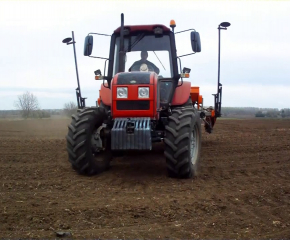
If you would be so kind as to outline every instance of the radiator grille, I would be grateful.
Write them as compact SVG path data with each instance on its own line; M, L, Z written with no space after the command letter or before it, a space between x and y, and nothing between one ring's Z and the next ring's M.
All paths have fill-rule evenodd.
M150 101L148 100L138 100L134 101L130 100L124 100L122 101L116 101L116 106L117 110L149 110L150 108Z

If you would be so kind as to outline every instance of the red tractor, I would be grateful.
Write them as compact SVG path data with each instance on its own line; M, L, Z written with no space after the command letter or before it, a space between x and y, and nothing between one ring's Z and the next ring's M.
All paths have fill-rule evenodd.
M147 25L136 25L124 26L124 17L121 13L121 26L115 30L111 36L111 41L109 57L105 59L105 70L108 61L108 73L103 75L100 70L95 71L95 79L103 81L99 93L99 98L95 107L85 107L85 98L81 98L80 87L76 89L79 110L77 114L72 115L72 122L68 125L67 146L69 161L73 167L79 174L90 175L98 174L108 169L113 156L131 150L152 150L152 143L163 142L168 176L178 178L191 178L197 174L198 166L200 161L201 141L201 122L204 122L205 130L210 133L216 121L216 117L220 116L221 98L221 84L218 85L218 92L215 96L215 108L203 109L203 99L199 92L199 87L192 87L190 82L183 79L189 77L190 69L186 68L181 69L181 60L176 51L175 36L178 32L174 33L175 23L172 19L170 25L171 29L161 24ZM190 39L193 52L188 55L201 51L200 37L198 32L191 29L180 32L190 31ZM85 39L83 55L96 58L102 57L91 56L93 47L93 34L106 35L91 32ZM158 58L159 67L147 60L149 54ZM73 35L73 42L68 43L72 38L68 38L62 41L68 44L75 44Z

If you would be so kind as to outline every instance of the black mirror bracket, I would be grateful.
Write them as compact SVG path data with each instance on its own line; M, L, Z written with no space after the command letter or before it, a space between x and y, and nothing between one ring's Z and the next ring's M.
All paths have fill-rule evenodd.
M179 75L181 79L181 83L179 86L177 83L177 87L179 87L183 85L183 81L182 74ZM180 72L182 68L181 64L181 61L179 57L176 58L179 60L180 70Z
M67 45L73 44L77 43L74 41L72 42L67 43Z
M196 30L194 29L189 29L181 31L174 33L176 34L188 31L192 30L192 31L196 32Z
M221 27L220 26L216 29L225 30L227 30L227 28Z

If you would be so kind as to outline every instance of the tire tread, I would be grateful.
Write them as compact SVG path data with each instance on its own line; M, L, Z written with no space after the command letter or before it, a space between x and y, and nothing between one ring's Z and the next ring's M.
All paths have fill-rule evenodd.
M100 173L108 169L110 162L112 156L108 153L110 149L106 149L103 153L100 154L100 160L96 161L91 149L91 140L92 132L98 127L107 119L106 111L102 108L97 107L93 107L89 108L80 109L77 113L72 115L72 120L68 127L68 133L66 137L67 145L68 159L72 166L79 174L86 175L92 175Z
M168 124L165 128L165 135L164 142L165 146L164 155L165 155L168 174L170 177L179 178L190 178L196 175L196 166L191 165L190 153L190 149L189 140L191 139L190 134L196 123L198 125L199 133L199 137L198 153L197 163L199 161L200 147L201 143L200 120L198 116L197 110L192 106L190 98L189 100L184 106L180 106L176 107L172 110L172 115L168 119Z

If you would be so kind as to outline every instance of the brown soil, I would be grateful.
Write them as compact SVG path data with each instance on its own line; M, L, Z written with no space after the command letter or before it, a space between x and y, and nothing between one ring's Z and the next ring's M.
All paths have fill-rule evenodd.
M290 238L290 120L261 120L253 119L251 120L218 120L214 133L210 135L203 132L202 153L202 163L198 178L189 180L176 180L167 177L161 144L155 146L154 150L145 154L133 153L122 158L115 159L110 170L98 176L90 177L80 176L72 170L67 158L65 137L69 120L48 120L0 121L0 238L55 238L57 231L71 232L71 238L140 238L184 238L224 238Z

